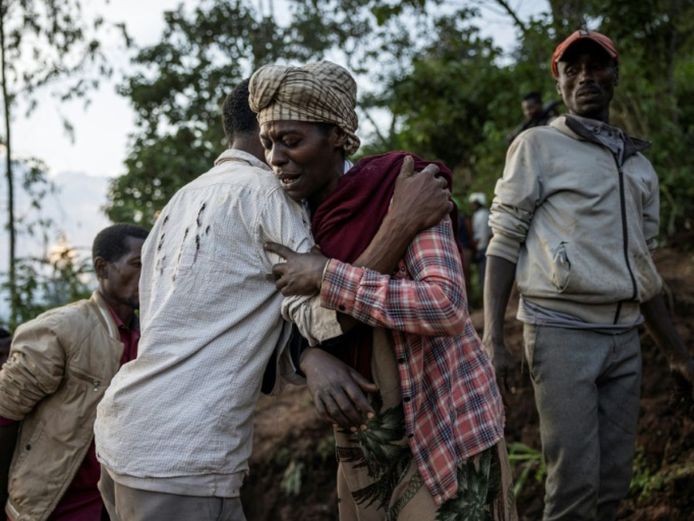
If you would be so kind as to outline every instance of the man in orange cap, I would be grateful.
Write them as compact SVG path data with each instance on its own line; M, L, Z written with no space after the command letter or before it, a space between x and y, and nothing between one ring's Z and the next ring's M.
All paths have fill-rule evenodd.
M630 480L639 405L641 361L638 327L645 320L656 342L666 351L672 369L693 381L694 362L674 328L662 300L662 282L650 255L656 244L659 216L658 178L650 163L640 152L649 145L609 124L609 107L618 78L618 54L613 42L605 35L590 31L576 31L555 48L550 66L568 113L554 120L549 126L532 128L520 134L509 148L503 176L496 185L490 220L494 236L489 244L484 296L485 314L485 345L492 355L500 384L504 381L509 365L503 337L504 313L514 278L520 293L518 317L524 324L525 355L529 365L540 421L540 432L547 469L544 521L608 521L616 519L619 502L627 493Z

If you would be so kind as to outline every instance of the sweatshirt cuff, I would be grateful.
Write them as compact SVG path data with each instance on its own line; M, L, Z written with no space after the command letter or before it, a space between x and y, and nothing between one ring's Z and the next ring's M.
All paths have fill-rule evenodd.
M507 236L502 235L497 233L493 235L486 252L487 256L497 256L515 264L517 263L522 243L521 241Z

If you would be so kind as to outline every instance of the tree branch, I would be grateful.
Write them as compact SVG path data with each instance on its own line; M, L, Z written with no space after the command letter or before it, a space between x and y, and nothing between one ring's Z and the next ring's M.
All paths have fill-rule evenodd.
M517 14L509 4L506 0L496 0L496 2L513 20L515 24L521 31L525 35L527 32L527 27L523 21L519 18Z

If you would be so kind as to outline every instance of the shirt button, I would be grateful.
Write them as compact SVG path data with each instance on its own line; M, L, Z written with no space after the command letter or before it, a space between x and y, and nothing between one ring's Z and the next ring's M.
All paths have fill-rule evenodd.
M345 311L346 307L342 304L341 303L338 307L339 310L341 311Z
M399 358L398 361L399 364L404 364L406 363L406 359L403 357L404 358Z
M408 402L412 399L408 396L405 396L403 399L404 402Z
M409 438L413 438L414 436L414 434L412 433L407 433L407 437Z

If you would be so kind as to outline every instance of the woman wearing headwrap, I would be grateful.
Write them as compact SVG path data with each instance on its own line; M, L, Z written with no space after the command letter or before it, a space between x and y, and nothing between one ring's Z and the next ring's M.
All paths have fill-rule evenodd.
M396 185L428 164L399 151L363 159L352 167L344 160L358 149L355 82L347 70L326 60L298 67L272 65L261 68L251 77L249 103L258 116L267 160L291 198L307 203L312 213L312 232L322 252L300 255L278 244L267 247L288 260L274 267L277 284L285 295L319 293L313 300L286 298L282 311L308 339L321 338L320 326L304 308L318 302L325 312L337 311L360 322L355 328L344 318L345 335L302 353L301 364L320 414L341 426L335 428L338 459L338 488L340 520L517 520L503 435L504 410L490 363L468 315L461 263L449 217L418 234L406 230L387 239L400 246L374 253L372 241L382 223L396 210L389 205ZM344 363L356 372L357 386L342 389L333 377ZM370 391L369 380L376 382L378 390L369 396L370 414L355 418L354 406L365 401L359 390ZM451 172L440 162L437 166L450 189Z

